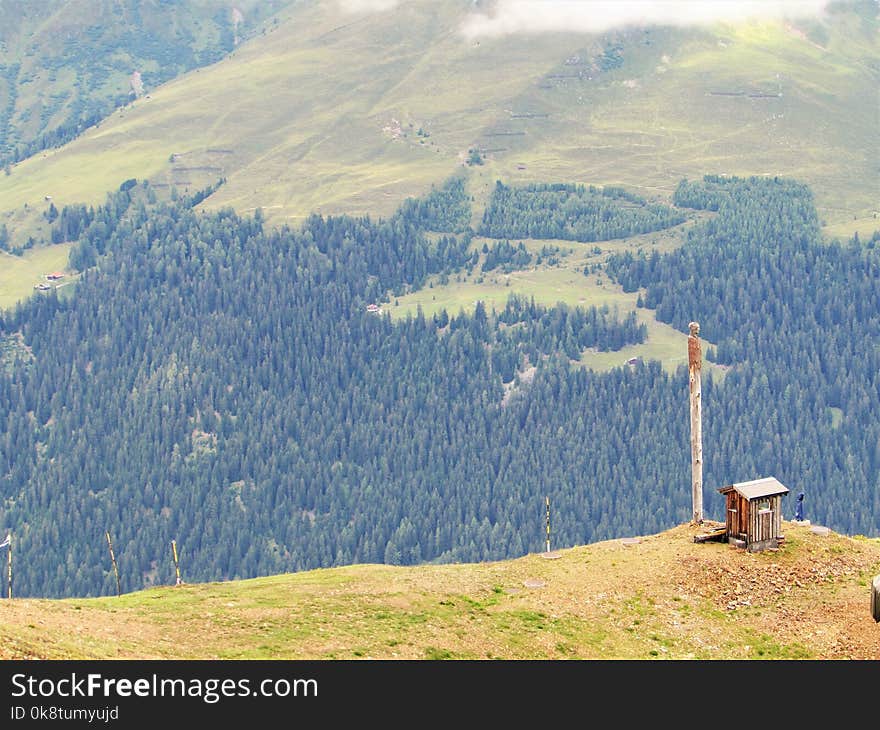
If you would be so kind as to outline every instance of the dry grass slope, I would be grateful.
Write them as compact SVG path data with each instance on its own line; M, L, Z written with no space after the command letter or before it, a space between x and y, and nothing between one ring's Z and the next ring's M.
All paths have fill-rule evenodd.
M558 551L556 560L537 554L495 563L401 567L361 565L236 582L158 588L117 598L0 601L0 658L401 658L424 659L457 658L707 658L837 658L880 659L880 626L870 618L870 577L880 571L880 541L836 535L817 536L804 526L785 523L786 545L778 552L751 555L722 544L693 544L696 529L686 524L628 545L616 540Z

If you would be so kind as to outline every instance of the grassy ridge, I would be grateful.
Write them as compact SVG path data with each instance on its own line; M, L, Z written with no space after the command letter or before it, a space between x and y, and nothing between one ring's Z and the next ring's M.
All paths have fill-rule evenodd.
M629 545L617 540L559 551L552 560L537 554L497 563L405 567L362 565L235 582L157 588L116 598L0 601L0 658L429 658L880 658L880 628L868 613L869 576L880 569L880 541L811 534L808 527L785 523L787 544L779 553L746 554L722 544L695 545L691 539L697 528L682 526Z

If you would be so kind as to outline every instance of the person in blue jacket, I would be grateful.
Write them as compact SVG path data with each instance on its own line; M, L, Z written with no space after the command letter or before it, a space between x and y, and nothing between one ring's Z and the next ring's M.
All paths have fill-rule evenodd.
M803 507L803 503L805 495L804 492L800 492L797 498L795 520L800 522L804 520Z

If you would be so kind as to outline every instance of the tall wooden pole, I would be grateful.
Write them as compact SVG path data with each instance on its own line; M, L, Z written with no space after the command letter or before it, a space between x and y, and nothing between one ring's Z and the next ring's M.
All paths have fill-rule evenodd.
M546 552L549 553L550 551L550 503L549 496L545 496L546 512L546 517L545 521L546 527Z
M692 321L689 325L690 333L688 339L688 359L690 402L691 443L692 461L692 501L693 509L692 522L700 525L703 521L703 493L702 486L703 480L702 469L703 463L701 417L701 368L702 360L701 343L699 338L700 324Z
M182 582L181 580L176 542L177 541L173 540L171 542L173 554L173 558L175 567L176 575L176 585L180 586Z
M111 559L111 560L115 575L117 588L117 596L121 596L121 586L118 569L109 531L106 531L106 538Z

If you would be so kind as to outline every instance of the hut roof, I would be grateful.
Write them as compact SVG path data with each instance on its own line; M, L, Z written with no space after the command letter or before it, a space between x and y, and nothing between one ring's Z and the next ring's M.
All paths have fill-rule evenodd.
M735 484L723 487L718 490L721 494L726 494L734 490L746 499L751 500L770 496L783 495L789 493L789 489L780 483L776 478L772 476Z

